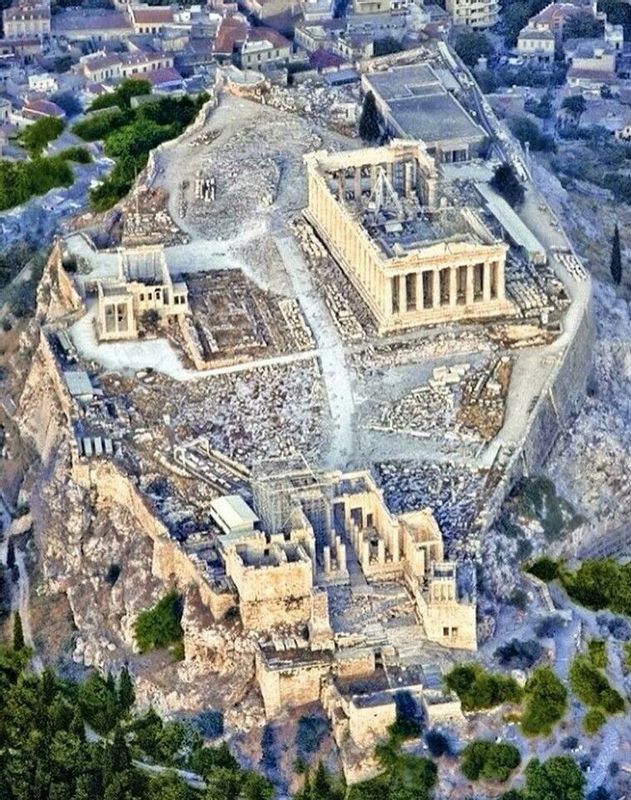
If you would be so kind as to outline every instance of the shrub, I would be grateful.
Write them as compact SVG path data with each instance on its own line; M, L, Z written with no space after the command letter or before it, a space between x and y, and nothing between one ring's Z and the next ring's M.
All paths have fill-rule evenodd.
M456 666L444 679L446 687L456 693L460 699L464 710L470 711L495 707L504 703L515 703L520 701L522 697L522 689L513 678L486 672L479 664L470 663Z
M21 144L29 153L33 157L39 156L47 145L61 134L65 126L63 120L53 117L43 117L24 129L20 135L19 140Z
M430 730L425 734L425 741L431 755L435 758L439 758L445 755L451 755L451 746L448 737L440 731Z
M584 717L582 725L586 734L591 735L595 734L606 722L606 716L602 710L597 708L589 708Z
M514 169L509 163L503 163L496 168L494 175L491 181L491 185L506 201L511 207L517 207L523 204L525 196L525 190Z
M76 163L83 164L91 163L92 157L89 152L85 147L78 146L74 146L65 149L60 153L60 157L68 161L72 161Z
M223 735L224 731L224 720L222 711L210 709L201 712L191 720L192 724L200 733L205 738L213 739Z
M549 735L555 724L563 718L567 707L567 691L559 679L550 667L540 667L534 670L524 689L524 708L521 720L522 731L528 736Z
M157 648L161 648L176 644L181 641L183 633L180 622L182 614L182 598L178 593L173 591L164 596L155 606L140 613L134 624L134 632L137 644L141 652Z
M585 705L604 709L609 715L623 712L625 705L623 697L614 689L610 685L605 675L591 664L588 658L584 656L577 656L572 663L569 673L569 681L571 689Z
M78 702L84 719L100 734L105 735L111 732L121 718L122 712L118 699L115 686L96 673L92 673L86 681L79 686L78 693Z
M521 611L526 611L528 604L528 595L526 591L520 588L515 588L511 594L508 599L508 602L516 608Z
M591 639L588 644L588 657L592 666L598 669L606 669L608 660L607 657L606 642L601 639Z
M558 615L550 615L552 616L545 617L538 621L534 627L535 634L540 638L549 638L554 636L565 624L562 618Z
M631 617L631 564L620 565L612 559L591 559L583 562L576 573L563 575L563 584L570 597L580 604L594 610L609 609L615 613L620 613Z
M536 757L530 761L525 770L526 781L523 792L525 800L584 800L585 777L575 761L570 756L555 756L542 763Z
M299 758L306 762L317 751L329 730L329 725L328 720L321 716L317 715L306 715L299 718L295 740L295 747Z
M514 745L481 740L469 743L464 749L462 756L461 769L464 775L470 780L476 780L480 779L501 782L505 782L522 761L518 750Z
M556 561L548 557L541 557L526 568L528 572L543 581L549 582L559 577L559 563Z
M134 97L151 94L152 86L150 82L146 80L134 78L130 78L122 81L113 92L104 94L96 98L92 103L89 110L91 111L109 108L116 106L122 109L129 109L131 106L131 99Z
M543 647L535 640L529 640L525 641L514 639L496 649L494 655L502 666L517 669L530 669L541 657L543 653Z
M96 141L102 139L117 129L126 124L129 119L129 115L116 108L93 114L80 121L74 125L73 132L78 136L86 141Z
M458 33L454 43L454 48L464 63L471 67L475 66L480 58L484 57L488 58L493 55L494 49L491 42L485 34L471 29L465 29Z

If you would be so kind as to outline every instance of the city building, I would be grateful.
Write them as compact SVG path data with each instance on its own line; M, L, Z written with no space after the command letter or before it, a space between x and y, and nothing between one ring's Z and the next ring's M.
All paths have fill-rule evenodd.
M499 20L500 3L499 0L446 0L445 8L451 16L454 23L458 25L464 25L476 29L486 29L496 24Z
M545 28L538 28L534 26L527 26L519 33L517 44L517 51L518 55L527 60L539 63L551 63L554 61L556 46L556 40L554 34L549 30Z
M41 38L50 34L51 28L51 13L49 0L17 0L8 8L4 9L2 13L4 38L14 39L33 37Z
M390 133L396 137L422 140L429 154L441 162L452 162L465 161L480 154L488 140L486 133L475 121L450 90L453 86L446 86L430 64L422 63L411 66L394 67L383 71L365 73L362 77L362 88L365 93L372 91Z

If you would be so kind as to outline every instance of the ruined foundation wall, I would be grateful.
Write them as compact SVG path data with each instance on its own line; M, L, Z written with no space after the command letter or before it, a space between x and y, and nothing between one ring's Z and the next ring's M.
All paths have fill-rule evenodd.
M263 600L245 601L239 596L239 609L242 622L245 628L264 631L279 625L292 625L307 624L311 615L311 594L300 597L282 597Z

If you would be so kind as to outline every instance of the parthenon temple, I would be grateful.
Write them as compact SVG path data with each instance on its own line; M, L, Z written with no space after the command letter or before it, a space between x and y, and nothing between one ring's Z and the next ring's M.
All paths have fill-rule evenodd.
M512 306L505 296L505 263L508 246L492 234L473 208L450 205L441 194L441 173L422 143L394 139L388 146L338 153L319 151L305 156L309 181L309 198L306 216L374 314L380 333L437 322L494 317L511 312Z

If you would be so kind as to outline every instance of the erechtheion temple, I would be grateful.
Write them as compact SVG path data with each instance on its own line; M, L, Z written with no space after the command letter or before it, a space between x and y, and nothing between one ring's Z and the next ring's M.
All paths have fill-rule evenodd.
M122 250L119 255L119 269L117 277L111 281L98 281L97 286L97 304L96 327L99 340L104 341L137 337L142 316L147 312L155 312L158 316L158 324L163 324L173 318L188 313L188 292L185 282L173 282L167 265L163 246L159 245Z
M338 153L319 151L305 157L308 173L309 200L306 215L357 289L375 317L380 332L451 320L494 317L510 311L511 305L505 298L504 268L508 246L495 237L472 208L448 205L441 197L441 176L438 167L420 142L393 140L388 146Z

